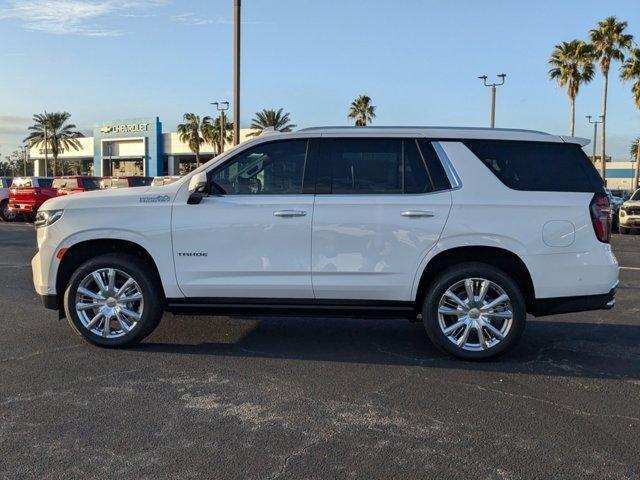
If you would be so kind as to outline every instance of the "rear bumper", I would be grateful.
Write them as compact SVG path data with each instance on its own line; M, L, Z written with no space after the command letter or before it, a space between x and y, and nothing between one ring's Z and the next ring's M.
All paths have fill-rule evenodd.
M30 213L38 209L36 205L28 204L14 203L10 203L9 205L9 209L15 212L20 213Z
M599 295L578 296L537 299L530 313L536 317L567 313L597 310L605 310L612 309L615 304L615 298L617 287L617 283L608 293Z

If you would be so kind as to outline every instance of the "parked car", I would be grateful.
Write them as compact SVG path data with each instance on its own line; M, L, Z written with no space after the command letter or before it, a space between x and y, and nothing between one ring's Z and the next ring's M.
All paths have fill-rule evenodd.
M626 234L630 232L630 230L635 228L640 229L640 188L634 192L630 199L623 203L619 212L619 234Z
M100 189L126 188L131 187L150 186L152 181L153 181L153 177L131 176L125 176L123 177L104 177L100 179Z
M64 311L71 328L95 345L117 348L140 341L155 329L165 310L177 313L274 314L402 317L420 321L436 347L463 359L485 359L504 353L514 345L524 330L527 313L537 316L614 307L619 267L609 245L611 220L609 200L600 177L581 147L589 141L524 130L439 128L314 128L260 136L218 157L170 185L139 190L103 191L51 199L36 221L39 249L32 262L35 289L47 307Z
M624 201L621 197L614 195L609 189L605 189L605 191L609 197L610 202L611 206L612 220L612 229L618 229L618 216L620 208Z
M15 177L10 188L9 207L13 212L23 214L27 220L33 222L38 209L45 201L58 195L56 189L52 187L53 177L34 177Z
M18 215L9 208L9 189L12 181L12 177L0 177L0 220L7 222L12 222L16 217Z
M88 176L62 176L54 178L52 185L53 188L57 189L57 196L66 195L84 192L87 191L98 190L100 187L99 182L100 178Z
M154 178L151 184L152 186L156 186L167 185L172 183L180 179L182 177L178 176L160 176Z

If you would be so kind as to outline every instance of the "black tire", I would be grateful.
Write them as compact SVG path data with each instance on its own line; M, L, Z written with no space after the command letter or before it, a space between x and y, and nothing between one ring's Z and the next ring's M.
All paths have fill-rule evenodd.
M74 331L91 343L103 347L124 347L136 344L148 336L158 325L163 313L164 297L162 293L162 287L154 274L146 263L136 256L119 253L110 253L95 257L85 262L73 273L65 290L64 297L64 308L68 322ZM83 279L92 272L105 268L113 268L127 274L139 285L144 301L141 317L130 331L116 338L105 338L87 329L80 319L75 307L75 301L78 288Z
M624 235L624 234L628 234L630 231L630 229L625 227L619 226L619 234Z
M0 201L0 220L1 220L5 222L13 222L15 219L17 215L15 213L11 212L8 211L8 201L7 199Z
M434 345L442 351L449 354L465 360L485 360L499 356L514 346L524 331L526 320L526 304L521 290L512 278L503 271L491 265L478 262L469 262L450 267L438 275L430 285L424 300L422 312L424 328ZM506 335L498 343L483 350L475 351L466 350L454 344L445 334L440 326L438 314L439 303L445 292L457 283L470 278L479 278L488 280L498 286L508 295L511 306L512 317L510 329L506 330Z
M38 211L31 211L33 212L25 213L23 214L25 221L29 222L30 223L34 223L36 218L37 212Z

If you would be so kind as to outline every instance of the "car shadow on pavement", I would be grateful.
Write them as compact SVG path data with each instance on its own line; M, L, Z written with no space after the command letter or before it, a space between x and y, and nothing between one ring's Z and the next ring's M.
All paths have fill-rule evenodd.
M442 354L429 341L421 324L398 320L370 320L327 318L277 318L241 319L226 317L187 317L166 315L156 332L145 342L133 348L139 351L194 355L210 355L310 361L412 366L464 369L492 372L598 378L625 378L640 379L640 326L602 323L588 323L577 321L556 321L551 317L540 320L530 319L523 337L513 350L496 360L485 362L464 362Z

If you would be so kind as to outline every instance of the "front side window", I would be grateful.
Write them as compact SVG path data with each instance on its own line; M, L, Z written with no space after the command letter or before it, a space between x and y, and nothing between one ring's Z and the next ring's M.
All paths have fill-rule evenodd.
M132 178L131 181L131 186L135 187L142 186L147 186L151 185L152 179L147 177L140 177L136 178Z
M84 178L83 180L82 178L83 188L86 190L96 190L100 188L99 184L98 183L98 179L94 178Z
M53 180L54 179L48 178L41 178L39 179L38 180L38 186L42 188L49 188L52 186Z
M231 195L272 195L299 194L303 193L303 184L307 147L307 140L287 140L262 144L241 153L215 170L211 176L212 184L212 191L219 190L224 194Z

